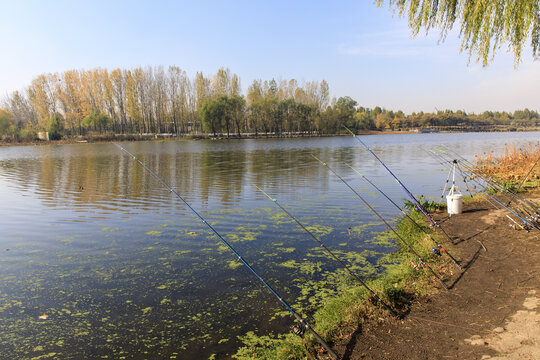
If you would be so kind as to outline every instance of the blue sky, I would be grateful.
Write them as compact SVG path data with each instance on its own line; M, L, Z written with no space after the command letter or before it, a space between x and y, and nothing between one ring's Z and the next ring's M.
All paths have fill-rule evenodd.
M437 32L412 38L405 19L397 18L387 7L377 8L370 0L352 1L157 1L16 1L0 0L0 41L3 50L0 59L0 98L11 91L24 89L35 76L43 73L100 67L111 69L151 65L178 65L192 77L200 70L206 75L214 74L220 67L226 67L240 76L244 91L254 79L296 79L300 81L327 80L333 97L350 96L363 106L372 107L377 105L406 112L448 109L481 112L487 109L512 111L526 107L540 111L540 62L532 60L530 49L525 49L520 67L515 71L512 56L501 49L494 62L486 69L473 62L469 65L467 54L459 54L460 41L455 30L442 45Z

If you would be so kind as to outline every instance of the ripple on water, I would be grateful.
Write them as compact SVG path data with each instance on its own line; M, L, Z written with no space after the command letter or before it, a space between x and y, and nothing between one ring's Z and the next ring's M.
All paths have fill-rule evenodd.
M157 358L200 359L218 352L231 352L238 343L237 336L255 328L265 332L286 330L292 321L287 317L270 320L281 307L218 239L184 205L135 162L111 144L0 148L0 229L0 329L0 346L8 358L31 358L54 353L61 358L93 358L103 356L145 358L148 352ZM314 287L330 292L339 284L337 267L302 230L253 186L258 184L346 261L368 275L377 273L376 259L393 248L379 244L375 235L386 227L366 209L350 190L310 155L315 154L339 173L389 220L400 214L343 163L347 162L369 177L400 205L405 195L373 157L351 137L329 138L130 143L124 146L152 168L214 226L288 301L300 308L310 300L319 301ZM444 142L471 160L478 153L493 148L503 152L505 143L527 143L537 141L539 133L521 134L432 134L364 137L365 141L414 193L438 197L447 174L421 150ZM48 320L37 318L46 313Z

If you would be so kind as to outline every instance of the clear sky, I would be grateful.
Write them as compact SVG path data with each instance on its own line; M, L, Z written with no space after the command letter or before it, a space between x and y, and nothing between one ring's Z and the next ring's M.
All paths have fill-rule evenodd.
M206 1L115 1L58 1L0 0L0 98L13 91L24 89L35 76L43 73L100 67L109 69L153 65L177 65L186 71L192 79L198 70L207 76L213 74L221 67L226 67L240 76L244 92L254 79L296 79L300 82L325 79L329 83L332 96L350 96L363 106L379 106L407 112L452 109L478 113L487 110L540 109L540 61L533 62L530 49L525 49L519 69L514 69L512 55L501 49L494 62L486 69L475 63L468 64L468 55L459 53L460 42L455 31L440 45L438 32L412 38L405 19L397 18L387 7L377 8L371 0L297 1L292 0Z

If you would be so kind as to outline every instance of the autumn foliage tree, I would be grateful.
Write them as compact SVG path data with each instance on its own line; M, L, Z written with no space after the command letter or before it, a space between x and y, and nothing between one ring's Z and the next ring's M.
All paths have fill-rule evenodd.
M330 98L329 84L324 80L301 82L294 79L254 80L243 94L239 77L226 68L219 69L214 75L206 76L200 72L191 79L186 72L175 66L167 67L158 66L132 69L113 69L71 70L61 73L38 75L25 90L12 92L2 102L4 117L1 136L6 140L33 139L37 131L49 130L54 122L52 137L87 135L92 132L105 133L151 135L159 133L179 135L194 133L206 133L242 136L246 134L258 135L293 136L316 134L336 134L344 131L344 126L359 130L390 129L394 130L436 126L463 127L498 125L510 127L533 126L538 122L538 113L532 110L520 110L512 113L494 112L478 115L447 111L430 114L414 113L407 116L401 111L388 110L378 106L371 109L360 106L350 97Z

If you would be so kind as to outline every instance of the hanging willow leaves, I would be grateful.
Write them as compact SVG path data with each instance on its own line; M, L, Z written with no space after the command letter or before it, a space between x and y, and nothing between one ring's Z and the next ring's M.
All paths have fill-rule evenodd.
M504 44L508 44L509 50L513 52L516 67L521 59L522 51L529 37L534 59L540 57L540 0L388 0L389 6L397 11L400 16L407 16L414 36L418 34L422 28L428 31L434 28L441 30L441 39L444 40L456 21L461 23L460 35L462 42L460 51L469 53L469 58L474 57L485 66L492 61L497 50ZM377 7L383 5L384 0L376 0Z

